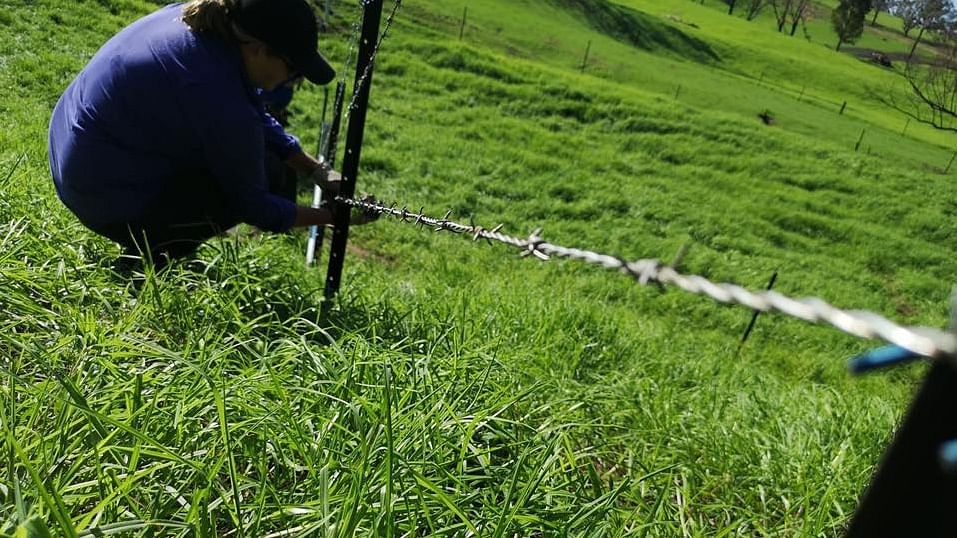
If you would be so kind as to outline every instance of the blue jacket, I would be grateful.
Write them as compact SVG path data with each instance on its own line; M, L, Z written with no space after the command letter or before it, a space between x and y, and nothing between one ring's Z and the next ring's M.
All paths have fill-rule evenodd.
M181 20L182 5L170 5L133 23L109 40L69 86L54 109L49 131L50 167L60 199L85 223L110 224L134 221L146 211L174 177L207 171L220 183L228 203L239 220L269 231L284 231L292 226L296 211L294 203L269 193L264 164L267 147L283 159L300 149L297 139L285 133L280 125L268 115L245 75L239 50L213 37L194 34Z

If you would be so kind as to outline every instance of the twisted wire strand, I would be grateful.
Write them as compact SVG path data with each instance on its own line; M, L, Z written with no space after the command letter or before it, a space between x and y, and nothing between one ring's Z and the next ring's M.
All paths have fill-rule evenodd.
M340 73L340 80L344 82L346 81L346 74L353 61L358 48L358 44L361 33L361 23L363 15L363 11L359 8L351 26L352 31L349 42L350 43L345 60L343 63L343 68Z
M389 31L392 26L397 13L402 4L402 0L394 0L392 11L388 17L385 26L378 39L370 57L370 60L356 84L346 114L346 118L350 117L352 111L355 107L357 98L368 78L372 68L376 60L379 50L387 36ZM363 7L368 2L362 1Z
M339 82L345 87L347 73L349 68L353 63L356 54L361 33L361 23L363 15L363 10L359 9L351 25L352 31L349 40L349 48L342 68L339 72ZM336 134L335 140L329 142L329 148L339 148L345 130L341 129ZM347 125L351 110L347 109L345 115L345 121ZM342 115L342 106L333 112L337 115Z
M715 283L696 275L684 275L656 259L641 259L629 262L618 257L582 249L566 247L545 242L540 235L541 230L535 230L526 239L500 233L501 225L488 229L473 224L467 225L449 220L450 212L441 218L431 217L421 211L410 211L405 207L399 209L396 204L388 206L371 199L360 200L337 197L337 201L370 214L390 216L400 221L430 227L437 231L446 231L458 234L469 234L475 241L482 239L503 243L522 250L522 256L533 256L545 261L554 256L592 263L629 275L643 285L654 283L672 285L688 292L707 296L721 303L742 305L763 312L776 312L813 323L825 323L848 334L867 339L880 339L904 348L922 356L936 358L954 358L957 354L957 337L954 333L924 326L902 326L876 313L859 310L841 310L817 297L791 298L774 291L752 292L740 286L728 283Z

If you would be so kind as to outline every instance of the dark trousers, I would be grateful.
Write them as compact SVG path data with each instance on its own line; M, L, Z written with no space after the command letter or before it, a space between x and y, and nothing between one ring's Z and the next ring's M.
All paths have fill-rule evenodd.
M213 237L220 235L240 222L235 212L228 204L218 181L209 172L201 171L176 177L159 199L138 218L133 221L107 224L83 223L91 230L120 244L125 255L142 256L152 259L154 263L165 264L165 258L172 259L190 257L202 243ZM271 152L267 152L266 169L270 192L295 202L296 196L296 173Z

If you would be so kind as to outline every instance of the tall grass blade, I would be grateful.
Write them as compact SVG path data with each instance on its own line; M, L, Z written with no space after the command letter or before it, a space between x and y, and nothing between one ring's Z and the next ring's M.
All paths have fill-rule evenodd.
M237 531L240 537L245 536L242 514L241 496L239 490L239 485L238 474L230 441L230 434L228 424L228 419L225 407L225 385L221 390L215 387L211 387L215 395L215 401L217 410L222 441L227 461L228 472L230 480L234 505L232 516L236 525Z
M45 504L60 528L62 535L68 538L77 538L78 534L72 522L68 511L57 491L48 490L36 469L32 464L28 456L14 437L12 431L7 431L7 440L14 449L19 459L20 464L26 469Z

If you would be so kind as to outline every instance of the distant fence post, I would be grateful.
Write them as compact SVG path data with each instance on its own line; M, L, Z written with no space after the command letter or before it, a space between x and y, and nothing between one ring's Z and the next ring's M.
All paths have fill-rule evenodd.
M678 270L690 250L691 244L690 242L684 242L679 248L674 257L669 265L673 269Z
M952 165L957 157L957 151L955 151L955 152L952 156L944 172L945 174L949 173L950 170Z
M847 105L847 101L844 101L840 109L839 114L839 115L843 115Z
M463 12L462 20L461 22L460 29L459 40L462 40L464 35L464 30L466 26L468 10L468 6L465 6Z
M739 345L739 353L741 348L746 342L754 328L761 311L759 310L755 310L751 319L744 333L741 341ZM776 270L772 275L766 288L767 291L771 290L776 282L779 273Z
M866 131L866 129L862 129L862 131L857 142L854 148L856 153L859 149L864 138Z
M681 84L679 84L676 89L674 96L674 100L677 100L679 97L682 88Z
M584 72L585 68L586 68L589 56L591 44L591 39L587 43L586 48L582 62L580 68L580 72Z

